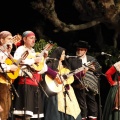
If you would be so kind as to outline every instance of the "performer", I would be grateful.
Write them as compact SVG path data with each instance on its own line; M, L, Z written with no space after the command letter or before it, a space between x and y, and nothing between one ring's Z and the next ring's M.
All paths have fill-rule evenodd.
M11 86L12 82L11 84L12 81L11 80L7 78L6 73L9 72L13 72L17 70L18 68L17 66L13 64L14 65L10 65L6 64L5 60L6 62L6 60L10 55L10 54L12 47L12 40L13 36L12 36L11 32L7 31L1 31L0 34L0 63L1 61L0 66L0 106L1 104L0 112L0 116L1 120L6 120L8 119L11 105Z
M46 72L45 77L45 79L48 89L50 92L49 97L44 96L44 109L45 115L44 120L77 120L81 120L81 111L75 95L74 92L74 91L71 85L74 80L74 79L73 75L66 78L62 79L63 75L61 78L61 75L68 74L70 73L69 67L65 59L65 49L61 47L58 47L51 53L50 58L54 58L56 59L51 59L49 63L48 61L48 65L52 70L56 71L56 73L60 75L59 78L58 75L55 76L54 73L52 77L49 77L49 73ZM80 73L84 75L84 71L81 72L83 73ZM61 79L64 81L60 83ZM56 79L58 78L60 79L60 81ZM47 78L46 76L47 74L48 76ZM63 89L60 89L61 88Z
M107 97L106 100L103 112L103 120L119 120L120 118L120 113L119 109L120 111L119 105L120 107L120 86L119 88L120 84L119 86L120 82L120 61L117 62L110 67L106 72L105 74L108 81L111 87L110 89Z
M20 119L30 120L30 118L42 118L44 117L43 108L43 103L41 97L41 93L40 84L39 86L41 79L42 79L41 74L47 71L47 66L44 61L43 66L43 68L39 71L31 71L31 67L34 69L32 66L33 65L40 63L42 59L40 58L42 57L36 57L36 53L33 47L35 44L36 37L34 32L30 31L24 31L22 35L22 39L24 43L24 44L18 47L15 52L14 57L17 60L19 60L24 52L27 51L29 52L29 54L26 58L25 60L22 60L22 64L21 69L19 76L19 80L18 84L17 91L19 95L19 99L17 96L15 99L14 109L13 113L15 116L16 120L22 120Z
M76 55L79 57L73 58L69 58L68 61L71 67L71 70L77 69L78 67L86 65L86 67L88 62L94 61L94 64L92 64L89 66L89 70L86 73L84 78L80 79L80 75L75 77L74 83L72 85L74 89L79 105L81 109L81 112L82 120L86 120L88 118L90 120L97 120L98 112L98 108L97 103L95 97L95 95L97 91L96 89L98 89L98 84L96 83L96 79L99 80L93 72L94 71L98 72L100 67L99 63L97 61L94 57L87 55L87 52L90 47L88 43L89 42L83 41L78 41L78 42L74 44L76 51ZM93 83L93 81L95 77L96 88ZM89 82L88 84L86 83ZM91 85L93 86L90 86Z
M4 111L3 110L2 106L0 104L0 112Z

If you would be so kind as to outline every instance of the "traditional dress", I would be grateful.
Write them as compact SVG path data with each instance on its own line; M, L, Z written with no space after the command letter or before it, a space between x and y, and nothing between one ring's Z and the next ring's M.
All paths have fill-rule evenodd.
M62 84L62 88L61 91L55 93L54 91L55 89L55 87L49 87L47 85L49 91L53 88L53 90L54 94L49 95L49 97L46 97L45 93L43 97L44 103L44 111L45 115L44 120L75 120L81 120L81 111L78 103L73 89L71 85L70 84L74 81L74 77L72 76L70 77L68 77L64 82L64 84ZM62 64L61 65L57 64L59 63L59 60L63 53L62 53L64 50L64 48L58 47L53 52L50 57L52 58L56 58L56 60L51 61L50 64L48 62L48 66L55 71L61 75L66 74L70 72L70 70ZM59 89L59 83L58 85L55 83L56 84L56 85ZM55 82L54 77L53 80Z
M105 106L103 112L103 120L119 120L120 118L120 106L119 108L120 104L120 86L119 88L120 84L119 86L120 82L120 61L118 62L117 62L110 68L108 70L105 74L106 74L107 79L111 86L111 87L108 94L105 104ZM115 86L114 83L117 82L117 83Z

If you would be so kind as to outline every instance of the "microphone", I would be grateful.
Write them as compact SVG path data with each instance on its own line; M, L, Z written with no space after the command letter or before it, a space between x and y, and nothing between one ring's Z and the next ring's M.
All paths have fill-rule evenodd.
M76 58L79 56L71 56L67 55L64 57L69 58L73 57Z
M101 52L101 55L113 56L112 55L104 52Z

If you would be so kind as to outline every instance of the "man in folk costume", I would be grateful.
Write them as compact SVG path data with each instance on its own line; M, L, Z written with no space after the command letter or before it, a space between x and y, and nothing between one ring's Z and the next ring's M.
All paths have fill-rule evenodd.
M71 59L73 60L68 60L71 65L71 69L73 70L76 69L81 66L87 66L87 62L88 63L93 61L94 64L90 64L89 68L84 77L81 80L81 75L78 75L74 78L76 79L72 85L73 87L78 101L81 109L81 112L82 120L87 120L85 119L93 120L97 120L98 114L98 108L97 103L95 97L96 92L97 94L98 85L96 81L96 78L98 81L98 79L94 73L95 70L96 72L100 71L100 67L101 68L99 64L95 58L89 55L87 55L87 52L90 47L88 43L89 42L83 41L78 41L78 42L74 44L76 51L77 58ZM95 86L90 86L92 85L91 82L93 83L95 80Z
M46 50L41 59L41 56L35 56L38 55L33 48L33 47L35 43L36 37L35 38L35 33L31 31L25 31L24 33L23 31L22 40L24 40L20 42L23 43L18 45L20 45L16 50L14 54L14 58L17 60L19 60L24 52L24 51L28 51L29 53L29 54L25 60L22 60L23 67L22 65L21 68L22 70L20 71L18 84L17 91L19 95L19 99L18 97L15 98L14 109L13 113L15 116L16 120L22 120L23 118L26 120L41 118L41 120L44 116L43 107L43 103L41 94L41 90L45 89L44 88L40 89L38 88L42 86L38 83L40 83L42 78L41 75L41 74L46 73L53 77L51 78L56 78L57 74L56 72L49 67L48 67L46 63L46 59L42 59L43 57L46 58L48 54L48 50L47 52ZM36 69L33 73L29 68L29 67L33 69L35 68L32 66L38 63L42 63L40 62L42 61L43 66L41 70L36 71ZM24 69L24 68L26 65L29 66L27 69ZM27 72L27 77L26 75ZM30 73L32 72L32 74Z
M23 60L22 60L21 64L23 64L23 66L21 66L21 69L19 75L19 79L18 84L17 91L19 95L19 99L18 97L15 98L14 109L13 113L15 116L16 120L20 120L24 118L26 120L30 120L30 118L42 118L44 117L43 108L42 104L43 106L41 95L41 90L39 84L40 83L42 78L41 79L41 74L47 71L47 66L44 61L43 64L43 68L39 71L31 71L31 69L29 69L30 66L31 68L33 64L36 64L41 62L41 57L37 57L36 54L35 49L34 51L33 47L35 44L36 37L34 32L30 31L25 31L24 33L23 31L22 39L24 44L18 47L15 52L14 54L14 58L17 60L19 60L22 56L22 54L26 51L28 51L29 55Z

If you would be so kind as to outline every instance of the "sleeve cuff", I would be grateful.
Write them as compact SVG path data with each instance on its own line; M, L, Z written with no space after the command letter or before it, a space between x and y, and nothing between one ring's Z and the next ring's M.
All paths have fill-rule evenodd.
M33 59L26 59L25 61L24 59L24 64L31 65L35 63L35 60Z
M57 73L58 72L56 72L49 67L48 68L48 69L46 73L49 75L54 79L56 77Z
M43 69L39 72L37 73L41 74L46 73L44 72L48 71L48 67L45 63Z

